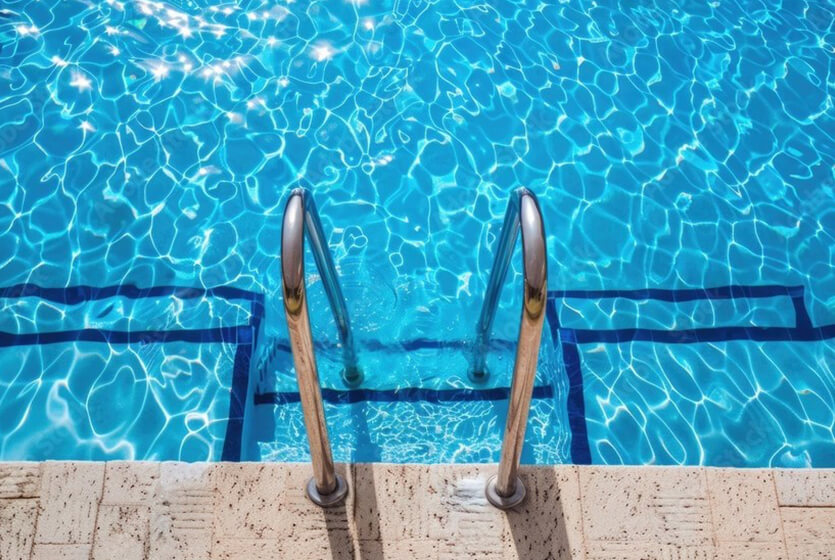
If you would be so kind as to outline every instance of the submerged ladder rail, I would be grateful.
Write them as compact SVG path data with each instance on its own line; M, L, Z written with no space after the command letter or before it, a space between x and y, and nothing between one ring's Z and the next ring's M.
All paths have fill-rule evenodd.
M291 343L305 425L310 448L314 476L307 484L307 495L315 503L324 507L339 504L347 494L347 483L335 470L323 405L308 310L304 274L304 237L306 232L335 319L343 352L344 365L343 378L348 385L357 385L361 379L348 313L335 268L313 198L307 189L299 188L292 192L286 204L282 227L281 250L282 285L285 314Z
M547 258L544 225L537 198L527 189L522 187L515 190L508 205L497 250L477 327L471 377L475 382L487 377L486 359L491 331L501 291L509 269L517 234L521 231L523 254L524 282L522 315L518 338L508 413L504 433L498 473L487 481L486 495L491 504L501 509L509 509L524 501L526 491L518 473L535 378L547 297Z

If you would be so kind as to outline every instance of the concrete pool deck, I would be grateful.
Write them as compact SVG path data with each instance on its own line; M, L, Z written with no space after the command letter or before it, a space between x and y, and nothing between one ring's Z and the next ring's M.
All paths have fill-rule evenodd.
M746 470L698 468L525 467L522 474L529 497L517 511L502 512L489 506L483 496L484 480L495 471L495 465L338 465L351 487L345 506L324 511L308 502L302 491L311 469L305 464L70 463L0 463L0 560L162 559L227 560L360 558L365 559L580 559L802 559L835 557L835 470Z

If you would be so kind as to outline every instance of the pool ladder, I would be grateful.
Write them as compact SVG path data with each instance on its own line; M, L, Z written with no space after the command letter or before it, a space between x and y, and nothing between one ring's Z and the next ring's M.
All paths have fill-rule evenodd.
M335 319L343 352L344 369L343 378L348 385L358 385L362 377L358 364L349 317L334 265L313 198L306 189L299 188L292 192L286 204L283 221L281 243L281 265L284 306L299 389L300 397L310 450L314 475L307 484L307 496L316 504L325 507L339 504L348 493L347 483L335 470L326 424L307 304L304 270L304 237L306 232Z
M518 473L535 378L547 297L547 255L544 225L537 197L523 186L514 191L508 205L496 254L476 330L476 341L470 378L476 382L487 379L486 357L490 335L502 288L508 272L517 236L521 230L524 279L522 316L519 331L509 404L498 473L489 479L486 486L486 495L489 502L499 509L509 509L524 501L526 491Z
M487 379L486 356L500 293L508 272L517 235L521 230L524 274L523 305L511 391L498 474L488 479L485 496L496 508L509 509L524 501L526 492L518 472L534 384L547 296L547 260L545 234L541 212L535 195L525 188L518 188L513 193L506 212L498 247L476 330L476 341L470 378L476 383ZM358 385L362 379L345 302L313 198L307 190L299 188L292 192L286 205L282 229L281 252L284 305L314 474L307 485L307 495L315 503L324 507L339 504L347 494L347 483L335 470L326 425L307 305L304 277L304 237L307 233L339 333L345 367L342 376L348 385Z

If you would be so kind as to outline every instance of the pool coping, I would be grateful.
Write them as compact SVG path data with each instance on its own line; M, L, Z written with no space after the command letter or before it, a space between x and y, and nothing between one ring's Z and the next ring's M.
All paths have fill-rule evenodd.
M636 558L827 558L835 546L835 469L805 470L666 467L526 466L521 470L530 496L519 509L504 513L486 504L482 486L496 465L438 465L338 464L350 487L346 505L325 511L311 504L302 493L311 466L295 463L46 462L40 463L0 463L0 559L154 559L369 558L453 559Z

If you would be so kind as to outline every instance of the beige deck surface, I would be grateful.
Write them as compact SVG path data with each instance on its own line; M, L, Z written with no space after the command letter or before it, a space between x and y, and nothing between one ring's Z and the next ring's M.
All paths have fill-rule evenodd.
M306 501L302 490L310 471L309 465L268 464L48 463L0 464L0 560L147 559L329 559L333 558L390 559L514 559L537 560L549 558L628 559L835 559L835 470L798 471L667 468L610 468L588 467L526 468L523 474L530 495L519 511L504 513L490 507L482 495L484 482L496 466L446 466L340 465L352 488L345 507L324 511Z

